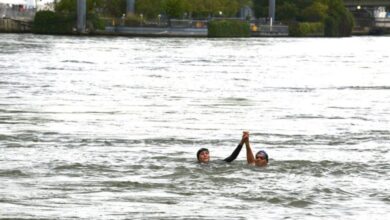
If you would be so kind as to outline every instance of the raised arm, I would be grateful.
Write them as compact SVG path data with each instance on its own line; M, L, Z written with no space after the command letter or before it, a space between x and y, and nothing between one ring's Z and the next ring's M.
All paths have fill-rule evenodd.
M231 162L235 160L238 156L241 150L244 143L244 135L243 135L241 140L237 147L235 149L230 156L224 159L223 161L227 162Z
M246 147L247 161L248 164L255 165L255 160L252 150L250 146L249 137L249 133L248 133L245 139L245 143L244 141Z

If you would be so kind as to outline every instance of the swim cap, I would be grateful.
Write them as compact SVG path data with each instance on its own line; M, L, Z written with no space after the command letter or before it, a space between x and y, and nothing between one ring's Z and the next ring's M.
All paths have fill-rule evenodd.
M256 153L256 158L258 154L264 154L265 156L266 161L268 162L268 155L264 150L260 150L260 151Z
M199 156L201 152L206 151L208 152L209 150L206 148L202 148L198 150L197 154L197 158L199 161Z

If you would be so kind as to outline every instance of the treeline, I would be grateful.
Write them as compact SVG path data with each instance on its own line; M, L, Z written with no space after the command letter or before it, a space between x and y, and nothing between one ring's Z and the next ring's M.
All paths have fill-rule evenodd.
M289 25L290 32L292 36L313 36L342 37L351 35L354 22L353 16L345 7L342 0L276 0L276 20ZM249 6L253 8L256 18L264 18L269 17L268 11L269 9L269 0L138 0L136 3L136 14L142 14L147 18L152 19L161 14L165 15L169 18L183 18L187 16L192 18L225 17L236 17L242 7Z
M174 18L180 18L188 16L195 18L202 18L214 16L219 16L221 12L225 17L233 17L237 15L242 7L248 5L249 7L252 3L252 0L137 0L135 3L136 14L142 14L146 18L152 19L157 17L159 15L165 15ZM126 11L126 0L87 0L87 10L92 13L98 11L106 16L121 17ZM76 11L76 0L61 0L56 4L55 8L57 12L69 12Z
M350 36L354 23L353 15L344 7L343 0L282 0L276 0L276 20L289 25L290 33L294 36L299 36L322 35L330 37L337 37ZM253 0L253 7L256 17L268 17L268 4L269 0Z
M136 1L136 13L143 13L146 17L150 18L154 18L160 14L164 14L172 18L192 17L193 18L203 18L220 16L229 17L236 17L243 6L252 6L252 0L142 0L140 1Z
M140 24L141 14L143 19L158 19L185 18L194 18L225 17L236 17L243 6L252 6L252 0L137 0L135 4L135 15L130 15L125 19L125 23L130 25L135 24ZM55 5L55 12L46 11L37 13L33 27L33 32L38 33L50 34L57 33L61 34L66 33L72 33L73 29L76 25L77 9L77 0L59 0ZM89 30L104 28L104 23L101 18L121 18L126 12L126 0L87 0L87 25Z
M276 20L288 25L291 36L326 36L335 37L350 36L351 34L354 22L352 14L344 7L343 0L276 0ZM237 17L242 7L247 6L252 7L256 18L268 18L268 8L269 0L135 0L135 15L126 17L126 24L141 23L140 19L159 19L182 18L205 19L212 17ZM55 6L55 12L38 12L34 24L33 31L40 33L62 33L73 32L72 28L76 27L77 7L77 0L59 0ZM126 12L126 0L87 0L88 20L87 25L89 30L99 29L105 26L101 18L121 18ZM220 30L226 29L226 23L219 23L222 25Z

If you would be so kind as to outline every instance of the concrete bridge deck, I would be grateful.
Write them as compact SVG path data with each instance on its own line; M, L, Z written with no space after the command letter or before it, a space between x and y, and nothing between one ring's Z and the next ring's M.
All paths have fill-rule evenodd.
M370 6L377 7L386 6L390 6L390 0L344 0L344 5L347 6L359 6L357 5L364 6Z

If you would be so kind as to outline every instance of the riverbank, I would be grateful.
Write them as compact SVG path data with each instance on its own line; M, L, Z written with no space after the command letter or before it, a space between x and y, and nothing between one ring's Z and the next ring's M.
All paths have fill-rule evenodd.
M99 35L109 35L114 36L112 35L126 36L161 37L207 37L208 33L207 28L172 28L166 27L168 28L150 27L120 27L108 26L103 30L99 30L93 33Z
M208 28L186 28L164 27L131 27L119 26L121 27L107 26L104 31L97 31L92 34L101 35L107 35L114 36L112 35L127 36L154 37L208 37ZM263 25L259 26L256 26L256 30L252 30L250 37L289 37L288 26L280 25L271 27L268 25Z
M70 32L69 35L88 35L92 36L96 35L98 36L102 35L115 36L125 36L148 37L199 37L204 38L208 37L208 31L207 27L198 28L190 27L138 27L116 26L107 26L104 30L100 30L90 31L88 30L84 33ZM258 25L253 28L252 26L251 37L288 37L289 35L288 26L280 25L275 25L271 27L268 25ZM28 22L15 20L11 19L0 19L0 33L32 33L32 22Z
M31 33L31 30L32 22L24 21L17 20L9 18L3 18L1 19L0 20L0 33Z
M208 31L206 27L199 28L189 27L137 27L115 26L108 26L103 30L97 30L81 34L76 32L70 33L65 35L75 35L98 36L118 36L141 37L185 37L208 38ZM285 25L273 25L272 27L269 25L257 25L255 26L251 26L251 37L289 37L289 28ZM0 33L32 33L32 21L24 21L7 18L0 18ZM390 34L390 28L380 27L372 30L369 28L355 28L353 31L352 36L381 36ZM313 37L323 37L319 35L310 36Z

